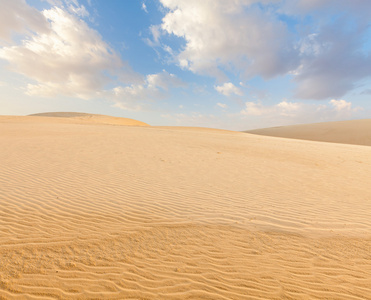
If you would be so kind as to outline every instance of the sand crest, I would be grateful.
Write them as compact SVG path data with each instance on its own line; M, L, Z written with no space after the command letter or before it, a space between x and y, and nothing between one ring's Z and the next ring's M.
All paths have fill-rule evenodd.
M236 132L197 129L115 126L85 122L84 126L56 117L8 117L0 118L0 298L11 299L262 299L270 298L315 299L365 299L371 296L371 194L370 189L371 147L275 138Z
M47 112L49 113L44 113L32 114L28 116L35 117L41 117L62 118L66 118L69 122L83 124L98 124L115 125L138 126L150 126L143 122L136 120L127 118L107 116L108 115L93 114L73 112ZM57 121L60 122L61 120Z

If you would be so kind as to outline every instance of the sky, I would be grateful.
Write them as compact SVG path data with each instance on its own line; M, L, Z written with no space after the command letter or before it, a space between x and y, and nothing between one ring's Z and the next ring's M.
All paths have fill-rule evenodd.
M365 0L148 0L0 0L0 115L24 115L43 112L68 111L102 114L136 119L152 125L195 126L240 130L296 124L370 118L371 106L371 1Z

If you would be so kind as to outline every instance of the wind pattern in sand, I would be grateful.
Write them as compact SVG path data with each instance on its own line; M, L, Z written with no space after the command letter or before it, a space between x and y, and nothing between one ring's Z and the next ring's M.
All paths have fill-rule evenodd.
M114 126L91 121L78 122L49 117L0 117L0 299L255 299L270 298L301 299L316 298L339 299L368 299L371 295L371 194L370 190L371 148L364 146L281 139L235 132L202 129Z

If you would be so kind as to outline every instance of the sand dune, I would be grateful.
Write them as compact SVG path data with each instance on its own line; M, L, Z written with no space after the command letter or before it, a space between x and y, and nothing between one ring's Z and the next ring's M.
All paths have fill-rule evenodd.
M371 119L366 119L362 120L356 120L346 121L330 122L310 124L297 125L276 127L252 130L245 132L254 134L279 137L308 140L317 141L350 144L371 146Z
M371 293L371 194L369 186L371 177L371 156L369 147L274 138L236 132L171 128L112 126L68 123L54 117L0 117L0 298L11 299L262 299L270 298L299 299L368 299Z
M114 117L105 115L95 114L80 113L74 112L50 112L46 113L41 113L28 115L34 117L45 117L62 118L66 118L70 121L74 123L78 123L98 124L117 125L136 126L150 126L143 122L132 119L119 117Z

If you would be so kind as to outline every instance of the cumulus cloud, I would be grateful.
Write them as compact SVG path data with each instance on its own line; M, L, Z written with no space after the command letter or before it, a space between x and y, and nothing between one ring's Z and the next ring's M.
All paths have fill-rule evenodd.
M337 100L333 99L325 104L310 104L299 102L291 102L284 100L277 104L273 105L264 105L259 102L246 102L244 109L240 113L241 115L249 117L259 117L261 123L266 125L264 126L272 126L292 124L325 121L343 120L345 118L355 117L357 112L363 109L359 107L353 108L352 103L344 100Z
M182 87L186 87L186 83L173 74L167 72L167 71L163 70L162 73L153 74L147 75L146 81L149 88L156 88L158 87L162 89L167 91L171 87L177 87L175 88Z
M244 130L267 127L290 125L303 123L324 122L364 117L360 112L363 110L359 107L353 108L351 103L344 100L336 100L323 103L294 102L283 99L280 103L269 105L258 102L247 101L243 109L237 113L219 114L220 110L213 113L194 112L178 114L179 113L162 115L162 117L180 126L200 126L236 130Z
M140 110L149 108L151 101L163 99L168 96L170 88L177 88L186 87L185 83L173 74L167 72L164 70L160 73L147 75L143 84L134 84L125 87L121 86L115 88L111 91L106 92L107 96L114 101L116 107L128 110Z
M237 87L232 83L231 82L227 82L220 86L215 86L215 89L220 93L226 96L230 96L235 94L236 95L242 96L243 94L243 92Z
M294 116L302 109L302 105L300 103L290 102L285 100L277 104L270 106L266 106L259 102L245 102L245 108L240 112L242 115L259 116L264 116L268 115L271 116L275 116L279 115L281 116L290 117Z
M186 46L176 57L180 66L196 73L211 75L220 78L225 78L223 70L237 69L245 72L245 76L259 75L268 78L284 73L297 66L297 60L296 49L284 46L290 43L290 37L285 24L265 13L254 3L259 2L263 3L272 1L234 0L236 1L212 0L199 1L195 0L184 1L178 0L161 0L162 5L169 10L162 21L161 27L164 32L186 39Z
M60 8L55 7L51 9L43 11L43 17L49 22L50 30L46 33L38 32L23 40L21 44L0 49L0 58L9 61L11 70L26 76L36 82L28 84L27 89L28 94L48 97L56 95L67 95L87 99L97 96L104 86L115 79L124 83L137 82L141 81L141 76L132 71L128 64L122 61L117 53L106 44L98 33L77 17Z
M131 110L149 109L151 101L162 99L168 96L172 88L179 88L187 86L184 82L174 75L164 70L160 73L143 76L133 71L127 63L121 60L120 56L102 38L98 32L89 27L82 17L88 16L83 6L76 0L47 0L53 7L42 12L29 7L23 0L5 1L13 17L18 23L13 23L9 21L8 28L16 29L24 34L23 38L20 42L0 48L0 58L9 62L9 68L13 71L23 75L32 81L26 85L26 94L47 97L61 95L85 99L104 98L112 102L119 108ZM28 28L35 29L31 33ZM35 25L42 25L41 29ZM30 15L35 12L34 18Z
M354 108L352 107L352 103L344 100L336 100L334 99L330 101L330 103L334 108L337 112L352 111L357 111L362 109L358 107Z
M300 106L299 103L295 103L284 101L282 101L276 105L277 107L278 108L285 112L290 112L299 110Z
M303 41L302 45L311 44L311 48L306 47L302 52L302 56L301 65L294 79L298 84L295 96L304 99L323 99L342 96L350 90L356 87L356 83L360 80L371 76L371 59L369 55L361 51L363 39L367 26L362 24L351 24L351 21L343 17L335 21L331 24L327 24L321 27L319 31Z
M264 107L261 103L249 102L247 102L246 101L244 110L241 111L241 114L246 115L259 116L267 113L272 109Z
M277 76L292 76L296 84L295 97L302 99L324 99L339 98L356 87L358 82L371 76L371 57L369 47L365 46L369 38L369 20L371 16L371 1L357 0L353 1L343 0L292 0L284 1L268 0L264 1L252 0L238 0L230 1L218 0L190 1L174 0L160 0L166 12L162 22L153 35L158 44L162 35L166 34L184 39L185 45L170 51L180 67L190 70L195 73L212 76L221 81L228 81L228 73L240 74L243 80L258 76L268 79ZM290 23L285 21L285 16L299 20L295 28ZM305 19L313 21L300 22Z
M294 0L285 4L282 9L285 14L304 17L310 15L314 21L308 32L307 24L298 26L304 34L299 35L300 57L300 66L294 73L294 80L297 84L295 96L302 99L314 99L321 100L341 97L356 87L358 82L371 76L371 56L367 41L370 37L369 26L369 21L371 17L371 2L359 0L352 1L342 0L313 1L309 0Z
M47 20L43 14L36 9L31 7L23 0L0 0L0 43L2 39L3 41L10 42L13 33L19 33L23 34L31 31L32 32L47 33L49 30L49 24Z

